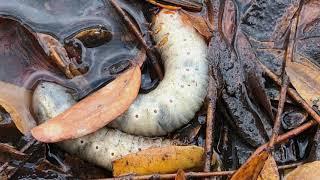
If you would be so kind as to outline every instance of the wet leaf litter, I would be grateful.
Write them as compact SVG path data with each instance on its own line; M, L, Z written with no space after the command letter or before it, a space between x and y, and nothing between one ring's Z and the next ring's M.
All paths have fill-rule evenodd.
M288 1L244 1L218 0L196 1L148 0L141 2L130 0L58 1L46 1L37 2L0 1L0 14L2 20L0 24L0 93L0 153L0 178L39 178L58 179L77 178L82 179L109 178L150 179L154 178L177 179L217 178L226 179L286 179L317 178L317 174L307 173L316 169L319 158L319 91L318 34L319 2L298 0Z

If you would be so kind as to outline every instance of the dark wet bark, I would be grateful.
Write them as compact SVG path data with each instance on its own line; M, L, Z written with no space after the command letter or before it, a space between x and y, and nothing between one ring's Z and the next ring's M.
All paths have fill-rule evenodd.
M235 130L241 138L242 145L240 147L238 140L229 139L229 144L238 145L233 151L233 156L228 153L224 153L223 158L227 161L231 158L240 164L245 161L241 161L242 157L238 156L240 150L243 153L252 151L251 147L256 147L268 141L270 136L277 103L279 99L279 91L273 83L271 79L267 78L263 75L263 70L260 69L259 61L274 72L280 75L283 62L286 56L286 48L289 43L293 44L293 60L299 59L297 55L310 58L312 62L318 63L320 57L318 51L319 47L316 35L318 26L318 9L319 3L315 1L310 1L306 3L299 0L275 1L269 1L259 0L255 1L237 0L234 1L228 0L216 1L213 9L216 9L215 26L214 34L209 45L209 59L212 65L216 67L216 73L221 81L220 88L222 92L219 111L224 115L223 120L229 123L231 130ZM301 136L291 140L287 143L280 146L276 146L275 153L277 162L284 163L303 159L308 151L308 141L301 141ZM291 106L284 109L284 112L281 118L281 127L280 131L282 133L295 128L302 124L307 120L307 114L303 111ZM295 34L292 20L296 15L300 18L298 23L297 34ZM293 103L288 97L285 103ZM271 98L274 104L269 103ZM299 13L301 8L301 16Z

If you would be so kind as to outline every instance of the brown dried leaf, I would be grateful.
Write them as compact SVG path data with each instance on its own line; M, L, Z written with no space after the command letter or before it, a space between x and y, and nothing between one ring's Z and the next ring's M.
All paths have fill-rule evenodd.
M253 180L257 179L261 171L264 167L264 165L269 156L269 153L266 151L262 151L262 152L256 155L248 162L242 165L235 173L231 178L231 180L239 180L237 179L246 180Z
M166 173L173 173L180 169L186 170L189 169L194 169L203 166L203 161L204 149L200 147L196 146L168 146L161 148L152 148L145 150L139 152L134 154L130 154L120 159L113 162L113 175L116 176L131 174L143 175L159 173L161 174Z
M299 58L301 59L297 62L293 62L287 63L286 70L292 84L303 99L311 106L315 106L320 107L320 68L307 59L303 58Z
M269 156L264 165L257 179L258 180L279 180L280 178L278 170L277 165L272 155L269 155Z
M212 37L212 32L210 31L211 29L208 25L204 17L199 15L199 14L192 13L187 11L181 10L180 13L184 22L187 23L188 23L193 26L196 30L208 40Z
M139 67L135 66L122 74L113 81L101 89L87 97L56 117L32 129L32 134L38 141L50 143L64 140L77 138L91 133L101 128L116 118L124 112L125 112L135 99L139 91L141 80L141 72Z
M287 175L286 175L284 179L287 180L318 180L320 177L320 170L319 172L320 165L320 161L315 161L310 163L304 164L298 167Z

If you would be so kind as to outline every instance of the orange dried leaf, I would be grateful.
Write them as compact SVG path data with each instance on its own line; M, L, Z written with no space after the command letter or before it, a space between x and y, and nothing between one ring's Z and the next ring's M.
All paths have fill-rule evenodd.
M310 106L314 106L315 105L319 107L320 107L320 68L307 59L303 58L299 58L299 62L292 62L288 63L286 67L286 71L289 77L292 84L300 95Z
M139 91L141 80L141 73L140 68L137 66L130 69L122 74L113 81L93 94L87 97L56 117L32 129L32 134L38 141L50 143L77 138L89 134L103 127L127 110L137 96Z
M10 115L12 119L19 131L26 135L26 134L30 133L31 129L36 126L36 123L29 110L28 107L30 107L31 101L31 92L21 87L1 81L0 82L0 106L2 106Z
M264 165L258 177L258 180L279 180L280 178L278 170L277 165L272 155L269 155L269 156Z
M116 176L131 174L143 175L159 173L161 174L168 173L173 173L180 169L184 170L198 168L203 166L203 161L204 149L200 147L194 146L169 146L161 148L152 148L145 150L139 152L134 154L130 154L120 159L113 162L113 175Z
M287 180L318 180L320 177L320 170L319 172L320 165L320 161L315 161L310 163L304 164L298 167L288 174L286 175L284 179Z
M233 175L231 179L232 180L239 180L237 179L246 180L253 180L257 179L260 173L263 168L265 163L269 156L269 153L266 151L262 151L261 153L256 155L248 162L242 165Z

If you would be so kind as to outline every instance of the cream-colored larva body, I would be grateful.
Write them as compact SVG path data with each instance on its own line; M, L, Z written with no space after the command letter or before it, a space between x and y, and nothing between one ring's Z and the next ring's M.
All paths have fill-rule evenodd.
M164 64L165 72L165 76L156 89L147 94L139 95L135 101L126 112L111 124L111 126L131 134L149 136L154 136L165 135L181 127L189 122L200 108L204 100L207 91L208 67L208 63L206 58L207 54L207 46L202 36L188 23L183 22L182 18L178 11L172 11L162 10L155 18L153 29L154 39L158 44L158 48Z
M168 140L160 138L149 138L130 135L117 130L105 127L89 135L79 138L58 143L63 149L72 154L75 154L84 159L95 164L103 167L112 170L112 161L121 158L122 156L152 147L160 147L162 146L176 144L176 142L172 140ZM43 122L56 116L64 111L76 103L72 96L69 94L67 89L54 83L45 82L38 85L33 94L33 109L40 122Z

